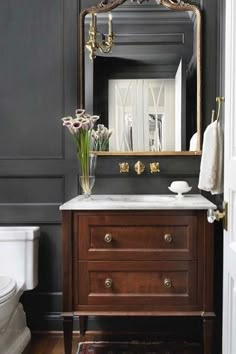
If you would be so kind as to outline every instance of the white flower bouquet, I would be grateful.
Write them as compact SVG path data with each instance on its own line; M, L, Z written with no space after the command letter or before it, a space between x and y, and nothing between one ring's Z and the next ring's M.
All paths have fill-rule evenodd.
M77 152L77 156L80 163L80 184L83 190L85 196L90 196L92 188L94 184L95 180L95 175L96 161L97 157L95 153L91 153L91 151L108 151L108 146L109 138L113 132L107 129L104 125L100 124L97 125L97 130L93 129L95 124L100 117L96 115L89 115L84 112L86 111L78 108L75 112L75 118L70 116L62 118L63 126L67 127L74 139L76 146Z
M112 133L112 130L110 130L107 128L102 124L98 124L97 126L97 130L92 129L93 146L93 150L96 151L108 151L109 149L109 139Z

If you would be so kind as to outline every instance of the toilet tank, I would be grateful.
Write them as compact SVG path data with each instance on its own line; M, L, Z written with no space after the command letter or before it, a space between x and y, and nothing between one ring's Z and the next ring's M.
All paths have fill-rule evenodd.
M29 290L35 288L38 283L38 245L40 230L37 226L25 226L20 227L0 227L0 275L8 276L16 280L18 286L22 287L23 290Z

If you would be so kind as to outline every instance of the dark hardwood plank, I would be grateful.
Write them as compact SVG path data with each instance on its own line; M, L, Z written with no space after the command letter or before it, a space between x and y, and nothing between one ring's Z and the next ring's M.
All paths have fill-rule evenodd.
M29 345L23 354L64 354L64 343L62 334L34 334ZM72 354L76 354L77 353L78 345L78 337L74 336L73 338L72 347Z

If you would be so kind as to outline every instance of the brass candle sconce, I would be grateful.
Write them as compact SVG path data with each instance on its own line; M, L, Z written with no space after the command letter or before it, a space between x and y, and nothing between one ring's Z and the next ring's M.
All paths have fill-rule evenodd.
M108 34L107 36L97 31L97 14L92 12L91 16L92 16L90 24L89 34L89 38L87 42L85 44L86 48L90 51L90 55L89 56L92 61L96 58L96 53L99 49L102 53L106 54L110 52L111 52L112 48L114 45L114 40L115 36L113 32L112 14L110 13L108 17ZM101 39L99 42L99 37L101 37Z

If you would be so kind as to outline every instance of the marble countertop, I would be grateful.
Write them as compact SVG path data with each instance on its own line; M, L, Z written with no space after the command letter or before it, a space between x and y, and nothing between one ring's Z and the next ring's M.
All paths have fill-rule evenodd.
M89 199L85 199L82 195L76 197L72 199L60 206L60 210L206 210L210 208L216 209L216 205L211 202L200 194L190 194L184 195L183 199L177 199L175 195L157 195L153 194L151 195L143 195L92 195Z

